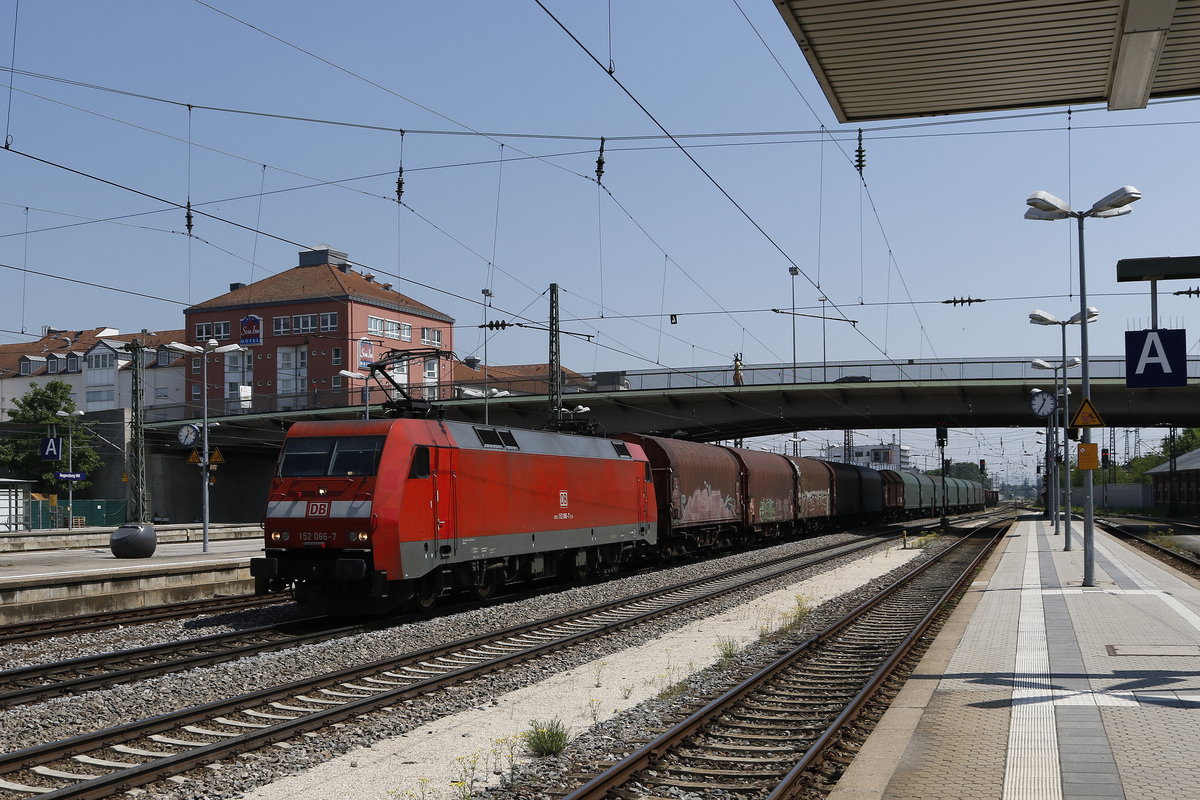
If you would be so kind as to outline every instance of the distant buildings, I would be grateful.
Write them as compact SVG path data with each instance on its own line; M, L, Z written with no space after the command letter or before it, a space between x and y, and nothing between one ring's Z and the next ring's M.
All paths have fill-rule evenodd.
M341 407L362 403L363 384L339 373L358 372L390 350L414 350L414 357L390 374L396 382L420 398L449 397L454 362L436 352L453 350L453 318L351 268L344 253L324 246L300 253L298 266L250 284L234 283L226 293L186 309L184 329L121 335L117 329L68 330L45 327L37 340L0 346L0 422L6 419L14 397L25 394L29 385L58 380L68 383L75 405L86 413L130 408L134 357L144 362L143 401L146 421L199 417L205 390L212 413L265 412L320 407ZM200 347L209 341L242 344L245 350L207 356L181 354L167 345L176 342ZM375 386L370 402L390 400Z
M265 412L332 406L349 406L360 402L362 386L340 372L358 372L390 350L414 350L414 357L390 373L394 380L415 396L433 400L450 395L438 385L452 380L453 361L435 351L453 351L453 318L394 290L391 283L377 283L374 275L357 272L349 266L346 254L324 246L301 252L298 266L251 284L231 283L229 292L185 310L187 344L201 345L210 340L241 343L247 350L210 356L221 364L216 374L202 363L202 356L191 356L185 377L187 402L198 408L206 384L210 404L224 402L227 412L248 411ZM371 403L389 399L372 395Z
M911 457L911 447L895 443L889 444L881 443L870 445L856 445L851 448L847 458L843 447L830 445L821 449L820 457L827 460L852 464L878 470L912 470Z

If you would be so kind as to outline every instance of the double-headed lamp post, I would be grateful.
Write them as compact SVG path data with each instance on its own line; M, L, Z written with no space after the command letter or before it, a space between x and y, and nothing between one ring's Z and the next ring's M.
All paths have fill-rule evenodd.
M799 437L793 436L788 441L792 442L794 447L793 455L796 457L801 457L802 453L802 442L808 441L807 437Z
M1036 359L1031 363L1035 368L1055 371L1056 395L1060 403L1063 456L1063 468L1060 472L1062 478L1065 515L1065 533L1064 550L1071 551L1070 456L1068 450L1069 402L1069 391L1067 385L1067 370L1085 363L1079 358L1067 359L1066 329L1068 325L1084 325L1098 319L1099 311L1094 307L1088 307L1064 321L1038 308L1029 314L1031 324L1047 326L1056 325L1060 327L1062 344L1062 357L1061 366L1056 367L1041 359ZM1058 382L1058 370L1062 371L1062 383L1060 389ZM1057 521L1054 532L1058 533Z
M364 404L364 420L370 420L370 393L369 376L361 373L349 370L341 370L338 374L339 376L351 379L358 379L363 381L362 392Z
M1131 212L1129 205L1142 197L1141 192L1131 186L1124 186L1094 203L1087 211L1075 211L1062 199L1043 191L1034 192L1027 200L1026 219L1049 221L1068 218L1076 218L1078 225L1080 320L1086 320L1090 316L1087 304L1084 235L1084 220L1089 217L1104 218L1119 216ZM1084 470L1084 558L1083 587L1094 587L1094 510L1092 470ZM1081 325L1082 392L1083 402L1090 403L1090 381L1087 325ZM1084 428L1082 441L1091 444L1091 428Z
M210 355L245 350L243 346L237 343L222 345L215 339L209 339L202 347L173 342L167 345L168 349L200 356L201 360L202 438L202 451L200 455L200 465L202 480L202 552L209 552L209 532L210 510L209 498L210 462L210 451L208 409L208 363Z
M82 416L84 412L80 410L75 410L70 412L63 410L57 410L55 416L67 418L68 424L68 472L73 474L73 431L76 418ZM73 476L68 482L68 530L73 530L73 487L75 482Z

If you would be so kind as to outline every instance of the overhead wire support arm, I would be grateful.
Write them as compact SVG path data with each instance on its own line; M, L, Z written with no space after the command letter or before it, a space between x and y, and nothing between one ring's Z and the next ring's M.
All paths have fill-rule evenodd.
M801 317L849 323L856 327L859 321L843 317L835 317L794 311L787 309L772 308L771 311L775 313Z

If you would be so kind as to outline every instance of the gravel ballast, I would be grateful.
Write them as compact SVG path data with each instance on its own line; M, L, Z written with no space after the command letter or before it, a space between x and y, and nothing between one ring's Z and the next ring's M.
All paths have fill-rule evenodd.
M646 625L532 661L518 668L483 678L339 725L196 772L202 778L182 784L162 783L147 787L142 796L180 798L233 798L260 785L322 765L360 746L378 758L350 755L344 764L382 762L387 770L370 782L380 790L365 797L458 796L462 787L448 785L469 767L471 774L493 774L498 760L507 762L506 747L495 742L523 731L531 718L549 718L551 709L578 733L594 726L594 732L576 742L612 742L614 724L623 738L654 725L661 708L677 703L652 699L634 712L633 707L716 660L718 635L745 641L756 638L760 629L777 626L784 610L794 610L796 593L806 594L811 605L834 596L808 616L813 625L853 603L903 558L911 558L914 551L893 551L860 557L849 557L756 587ZM810 540L511 602L193 671L5 711L0 744L8 751L231 696L233 692L265 687L411 651L694 578L814 546ZM438 731L457 730L452 715L487 711L492 722L467 722L452 749ZM323 788L280 797L346 797L352 793L334 782ZM135 628L140 638L121 646L146 644L158 625L167 638L173 622ZM566 710L550 703L569 694L558 686L564 679L588 697L571 696ZM522 766L519 771L532 785L544 764ZM236 625L249 627L246 615L279 614L278 609L240 613ZM422 753L429 752L451 772L432 770ZM821 542L861 538L842 534L823 538ZM523 690L529 694L508 700L509 693ZM732 617L718 624L716 615ZM849 574L839 571L856 563Z

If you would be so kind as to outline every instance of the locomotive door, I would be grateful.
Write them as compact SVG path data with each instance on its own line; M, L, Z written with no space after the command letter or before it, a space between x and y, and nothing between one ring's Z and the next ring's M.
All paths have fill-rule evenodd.
M431 507L432 513L432 526L435 550L440 558L449 558L455 554L457 547L457 518L455 500L454 457L456 452L455 448L437 447L430 447L430 465L432 497Z

